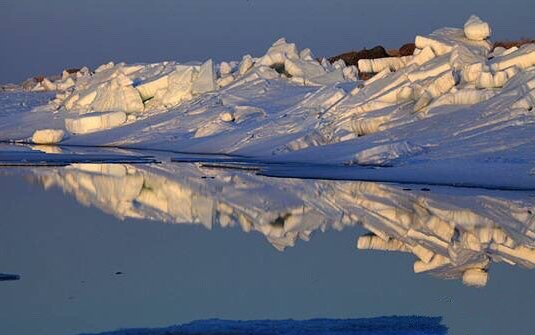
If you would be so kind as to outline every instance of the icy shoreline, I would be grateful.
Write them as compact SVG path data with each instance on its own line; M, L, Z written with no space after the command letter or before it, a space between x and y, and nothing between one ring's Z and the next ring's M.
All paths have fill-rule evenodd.
M530 189L534 187L532 172L535 165L535 45L531 40L520 46L501 44L494 48L490 41L491 29L489 24L472 15L462 28L443 28L426 35L415 36L414 47L407 48L397 56L359 58L356 66L339 59L332 64L325 59L317 60L309 49L299 50L295 44L279 39L261 57L244 56L242 60L214 64L211 60L189 64L170 62L150 64L104 64L93 72L88 69L66 71L55 80L42 79L32 90L56 90L56 96L47 103L50 95L38 93L10 92L0 94L0 142L71 146L102 146L187 153L228 154L253 162L288 164L332 165L333 169L316 169L302 173L296 170L266 169L273 175L319 178L357 179L451 184L493 188ZM385 168L373 170L342 169L343 166L368 166Z
M194 163L207 168L253 171L257 175L268 177L327 180L381 182L385 183L426 185L510 191L535 191L535 179L531 170L526 173L524 169L529 167L521 164L509 163L490 164L473 162L465 165L466 169L460 169L457 160L446 160L387 167L361 166L349 166L337 164L322 164L314 162L293 162L264 160L246 156L204 153L191 153L149 150L136 148L76 146L22 145L4 144L0 149L0 167L67 166L74 164L117 164Z

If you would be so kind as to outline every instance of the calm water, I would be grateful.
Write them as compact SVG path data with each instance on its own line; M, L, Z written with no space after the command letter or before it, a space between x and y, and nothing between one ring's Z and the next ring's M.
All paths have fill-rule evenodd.
M135 327L158 327L213 317L229 319L352 318L392 315L443 316L451 334L533 334L532 313L535 307L534 272L528 269L530 256L509 257L516 265L496 262L505 250L484 242L488 231L501 246L513 251L533 244L531 209L535 204L533 193L509 192L353 182L266 178L246 171L212 169L188 164L164 163L157 165L74 165L66 167L3 168L0 177L0 246L0 273L20 274L19 281L0 281L0 334L74 334ZM426 273L414 274L413 263L426 255L415 249L415 245L425 246L428 251L445 255L453 262ZM403 241L403 251L357 250L356 242L359 237L370 236L370 230L389 241ZM465 268L483 266L489 272L488 284L483 288L466 287L460 278ZM450 242L436 242L449 234L446 226L453 228Z

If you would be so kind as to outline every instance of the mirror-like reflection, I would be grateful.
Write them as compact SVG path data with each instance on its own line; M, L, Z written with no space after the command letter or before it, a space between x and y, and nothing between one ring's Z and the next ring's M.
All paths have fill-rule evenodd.
M29 178L38 181L44 188L59 187L85 205L94 206L119 218L141 218L177 224L200 224L209 229L214 225L225 227L239 226L244 232L260 232L278 251L293 246L298 240L309 241L313 232L330 229L341 230L348 226L361 225L371 233L357 238L357 248L413 253L416 257L413 270L418 273L428 273L442 279L461 279L465 285L485 287L492 262L503 262L529 269L535 267L535 202L529 193L438 187L427 188L365 182L330 181L268 178L256 175L252 172L208 168L192 164L163 163L156 165L76 164L60 168L35 168L30 170Z

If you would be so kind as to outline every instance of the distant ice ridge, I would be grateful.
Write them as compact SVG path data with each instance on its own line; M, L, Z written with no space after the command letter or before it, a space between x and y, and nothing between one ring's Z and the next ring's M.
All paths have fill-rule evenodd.
M429 273L443 279L461 279L466 285L483 286L487 284L490 266L496 261L531 269L535 267L535 204L527 192L508 192L434 187L430 190L377 183L267 178L247 172L224 170L165 162L156 166L143 165L73 164L67 168L35 169L31 173L45 188L58 187L72 195L82 204L94 206L119 218L141 218L177 224L198 224L210 229L215 225L223 227L239 227L245 232L257 232L263 234L272 246L280 250L293 246L300 240L308 241L313 234L331 229L339 230L359 224L371 233L360 237L355 245L360 249L382 250L411 253L415 255L414 272Z
M319 162L333 164L388 166L443 159L455 159L460 161L513 162L532 166L535 161L535 115L532 111L535 104L535 44L526 44L519 47L493 49L490 42L491 26L477 17L472 15L462 28L441 28L430 34L415 36L415 49L413 55L359 60L358 69L340 60L332 64L325 60L318 61L309 49L299 50L296 45L283 39L277 41L260 57L245 55L241 60L215 64L211 61L188 64L169 62L150 64L104 64L93 72L85 69L75 73L65 73L61 80L52 82L59 91L49 105L36 107L32 112L12 113L0 121L0 140L31 141L35 131L43 129L65 132L59 144L88 145L108 145L189 152L230 153L267 160ZM374 73L369 80L358 80L358 71ZM41 86L50 84L43 80Z

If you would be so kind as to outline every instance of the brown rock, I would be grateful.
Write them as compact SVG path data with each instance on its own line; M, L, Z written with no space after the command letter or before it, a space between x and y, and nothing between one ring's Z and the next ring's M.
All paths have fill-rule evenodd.
M45 78L44 76L41 75L33 77L33 80L37 83L38 83L42 82Z
M535 44L535 40L533 39L518 39L520 40L508 41L501 41L495 42L493 46L493 50L498 47L502 47L506 49L509 49L515 46L519 47L525 44L529 44L531 43Z
M400 47L399 51L399 55L402 56L409 56L414 54L414 51L416 47L414 43L407 43Z
M353 51L345 53L327 59L332 63L340 59L344 61L347 66L353 65L357 66L358 60L363 59L373 59L380 58L389 57L389 56L383 46L377 46L371 49L363 49L359 51Z
M66 69L65 71L70 74L74 74L80 71L80 69L76 68L72 68L70 69Z
M362 80L367 80L371 78L376 74L372 73L359 72L359 79Z
M386 51L389 57L400 57L400 53L398 49L389 49Z

